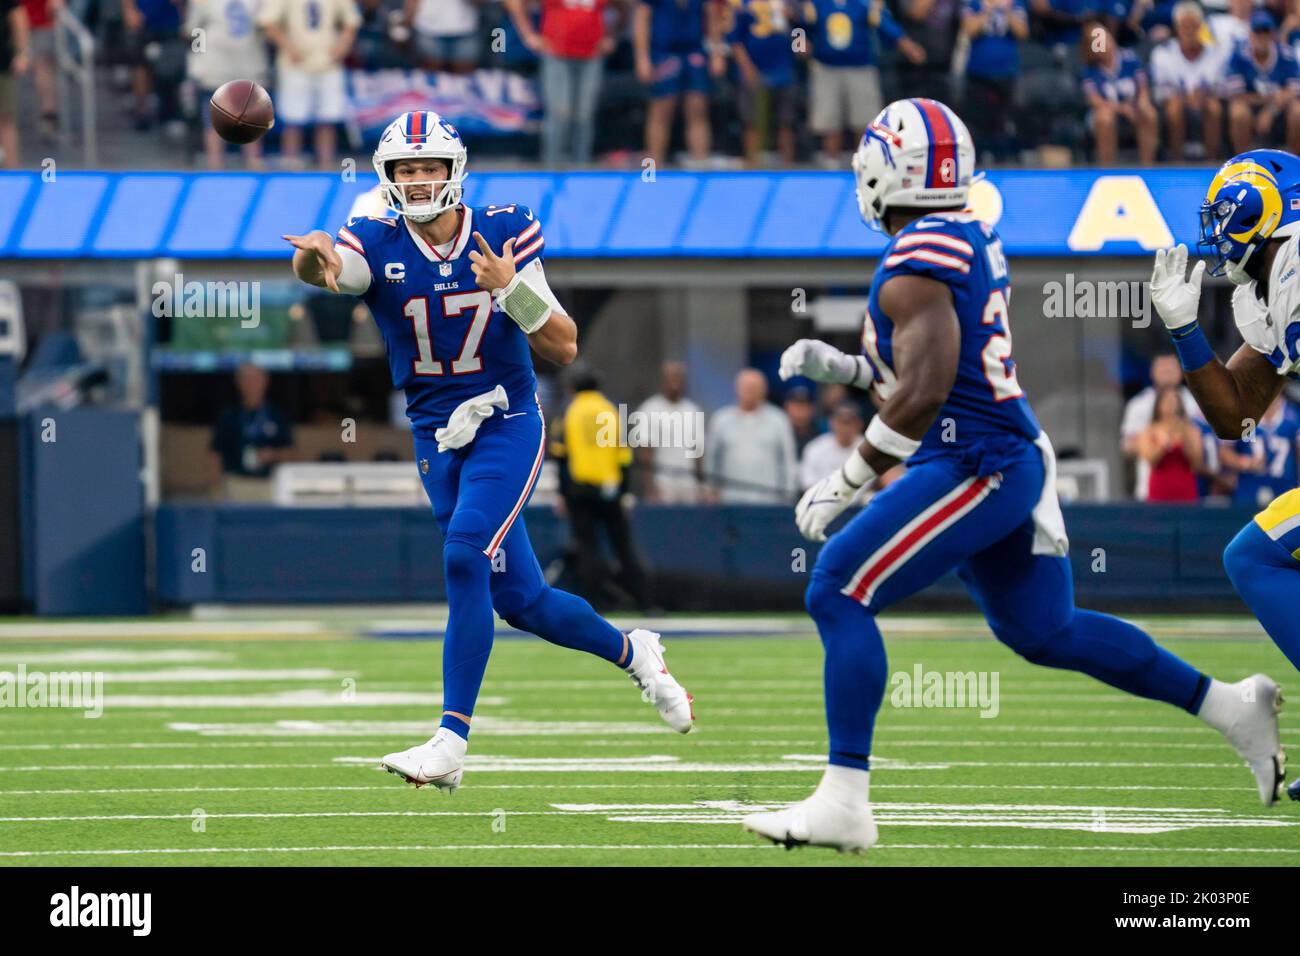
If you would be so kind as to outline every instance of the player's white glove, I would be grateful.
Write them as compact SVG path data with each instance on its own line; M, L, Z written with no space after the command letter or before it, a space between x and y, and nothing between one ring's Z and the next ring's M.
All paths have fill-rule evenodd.
M1187 246L1180 244L1171 250L1157 250L1150 286L1151 300L1167 329L1172 331L1196 321L1205 266L1204 260L1199 260L1193 268L1189 278L1184 280L1188 255Z
M844 353L823 341L808 339L800 339L786 349L782 355L778 375L783 381L795 376L804 376L819 382L846 384L853 383L859 374L859 358Z
M846 467L839 468L808 489L797 504L795 514L796 525L803 536L811 541L826 541L825 528L850 505L855 495L865 482L875 475L855 450L848 465L859 473L853 477L865 479L856 485L846 474Z

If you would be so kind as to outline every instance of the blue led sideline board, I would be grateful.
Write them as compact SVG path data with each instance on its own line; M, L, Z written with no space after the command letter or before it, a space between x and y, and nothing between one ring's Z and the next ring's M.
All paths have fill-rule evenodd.
M493 172L470 175L464 197L471 206L512 203L529 204L543 223L548 258L802 258L876 255L884 237L864 227L858 215L851 176L844 171L661 173L651 182L635 172L513 173ZM38 173L0 172L0 258L54 259L172 257L191 259L279 259L290 254L280 235L322 229L332 232L373 196L376 179L368 175L347 183L338 175L318 173L256 173L64 172L48 183ZM971 205L982 217L995 222L1009 254L1017 256L1142 256L1177 241L1194 243L1198 229L1197 211L1213 171L1206 168L1167 168L1155 170L996 170L972 187Z

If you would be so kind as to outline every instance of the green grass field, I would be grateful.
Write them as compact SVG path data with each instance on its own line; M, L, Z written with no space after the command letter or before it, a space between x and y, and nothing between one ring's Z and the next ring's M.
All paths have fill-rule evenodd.
M377 769L379 756L427 739L437 711L439 641L360 638L361 618L288 617L194 622L161 619L111 627L0 623L0 671L102 671L105 711L97 720L70 709L0 709L0 863L8 865L1007 865L1300 865L1300 803L1262 808L1249 773L1219 736L1173 708L1126 697L1084 677L1030 666L1000 646L973 616L884 618L891 673L979 671L998 679L997 714L983 718L977 707L898 707L888 694L877 725L872 792L882 842L862 858L809 848L789 851L761 843L737 823L745 810L801 799L816 783L826 742L822 711L820 647L805 617L671 619L665 631L668 663L696 697L697 731L683 738L668 730L626 677L600 661L527 638L499 638L483 688L463 787L453 795L412 787ZM1294 688L1297 676L1251 620L1144 619L1161 642L1222 679L1234 680L1262 669ZM1300 755L1297 719L1283 709L1283 739ZM673 637L683 627L715 636Z

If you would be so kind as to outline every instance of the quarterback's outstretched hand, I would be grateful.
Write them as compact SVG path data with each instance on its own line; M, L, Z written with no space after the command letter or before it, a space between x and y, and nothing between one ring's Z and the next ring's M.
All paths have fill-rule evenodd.
M779 376L783 381L795 376L804 376L819 382L846 384L854 382L859 370L857 359L840 351L827 343L818 340L800 339L786 349L782 355L779 368Z
M505 241L501 255L497 256L480 233L474 231L473 236L479 246L479 251L471 251L468 257L472 264L472 270L479 286L495 295L510 285L516 274L513 246L515 239L511 237Z
M858 490L845 477L843 468L839 468L807 490L796 506L795 520L800 533L806 538L813 541L825 541L827 537L825 531L826 527L849 506Z
M295 255L294 272L304 281L314 285L320 285L319 280L323 279L324 286L330 291L336 294L340 292L337 281L343 267L342 261L334 246L334 238L327 233L318 230L305 235L282 235L282 238L290 242L295 248L309 254L306 258Z
M1187 245L1180 244L1169 250L1157 250L1150 286L1151 300L1167 329L1174 330L1196 321L1205 266L1204 260L1198 261L1192 270L1189 278L1184 280L1188 255Z

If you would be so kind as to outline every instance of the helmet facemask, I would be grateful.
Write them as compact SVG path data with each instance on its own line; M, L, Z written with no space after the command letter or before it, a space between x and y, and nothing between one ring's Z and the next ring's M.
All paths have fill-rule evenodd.
M428 222L458 205L462 199L466 160L465 151L455 155L433 155L425 153L393 158L387 157L374 163L381 185L381 192L389 209L413 222ZM445 179L427 179L395 182L392 177L398 163L419 160L435 160L444 164L448 171ZM408 199L408 192L422 186L430 195L423 201L413 202Z

